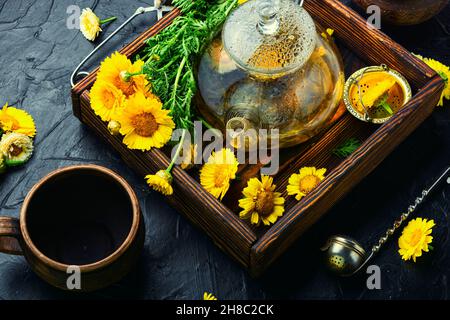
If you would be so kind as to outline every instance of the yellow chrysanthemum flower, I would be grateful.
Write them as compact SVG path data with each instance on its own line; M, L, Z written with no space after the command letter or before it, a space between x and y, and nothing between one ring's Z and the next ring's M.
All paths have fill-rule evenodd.
M403 260L408 260L413 259L414 262L416 262L416 258L422 256L422 251L428 252L433 239L431 235L432 229L435 225L434 221L420 218L415 219L410 221L407 226L403 229L402 234L399 238L398 242L399 248L399 253Z
M130 149L149 150L153 147L160 148L166 144L170 139L173 129L175 125L172 119L169 115L169 110L163 110L161 102L156 99L146 98L143 93L139 92L129 98L125 103L125 107L120 110L119 114L113 119L120 123L120 133L125 136L123 141Z
M6 132L14 132L24 134L30 137L34 137L36 134L36 129L34 121L32 117L25 111L13 107L9 107L7 102L0 111L0 125L2 130Z
M261 222L267 226L276 222L278 218L282 216L284 211L284 199L279 192L274 191L276 187L273 183L273 178L262 174L261 181L257 178L251 178L248 182L247 186L243 191L244 198L239 200L239 206L243 209L240 213L240 218L245 219L250 219L251 224L259 225Z
M180 166L183 170L187 170L193 167L194 166L194 162L197 155L197 145L191 144L188 150L185 150L186 152L181 153L180 156L182 160Z
M172 177L170 173L165 170L160 170L154 175L148 175L144 178L147 179L147 184L155 190L167 196L173 194L173 189L171 185L172 179Z
M90 8L84 8L80 17L80 30L85 38L90 41L94 41L102 30L101 25L108 22L116 19L116 17L113 17L102 20L100 20Z
M218 300L213 294L206 292L204 292L203 299L204 300Z
M100 116L103 121L110 121L118 112L124 105L126 99L122 92L112 84L101 80L97 80L90 91L90 95L91 107L94 111L96 115Z
M420 59L423 60L426 64L434 70L441 76L445 83L445 86L439 101L438 106L443 106L444 104L444 98L448 100L450 100L450 68L442 63L436 60L429 58L425 58L419 55L415 55Z
M325 178L324 175L326 173L326 169L317 169L314 167L304 167L300 169L299 174L292 174L289 179L289 183L287 189L288 195L295 195L296 200L300 200L310 192Z
M149 84L144 74L141 74L133 76L128 76L128 74L133 74L141 72L144 62L141 60L137 60L134 64L124 55L116 52L104 60L101 64L97 78L97 81L104 81L109 83L120 89L127 98L136 93L137 92L141 92L149 98L156 98L149 90Z
M248 1L249 0L238 0L238 4L240 5Z
M10 167L14 166L18 166L23 164L27 162L31 157L33 153L33 142L32 138L24 134L15 132L8 132L1 137L0 144L0 157L4 157L5 164Z
M131 85L134 92L142 92L146 97L154 99L160 99L150 91L150 84L145 75L143 74L137 74L139 75L134 75L129 77L128 81ZM141 72L144 65L144 61L142 60L137 60L132 65L130 73L137 73Z
M236 174L238 167L238 160L230 149L224 148L217 152L213 152L209 158L206 164L205 163L200 171L200 182L203 187L216 198L220 198L221 201L228 190L230 185L230 180L236 179Z
M102 30L100 26L100 20L90 8L86 8L82 10L82 13L80 17L80 31L81 31L83 35L87 40L94 41L98 35Z

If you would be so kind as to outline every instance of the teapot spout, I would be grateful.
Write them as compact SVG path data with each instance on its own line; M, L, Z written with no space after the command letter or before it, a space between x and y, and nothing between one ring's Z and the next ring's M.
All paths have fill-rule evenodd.
M226 130L227 136L230 140L230 144L237 149L245 148L247 150L257 146L258 138L258 134L256 129L252 122L248 119L240 116L236 116L229 119L226 124Z

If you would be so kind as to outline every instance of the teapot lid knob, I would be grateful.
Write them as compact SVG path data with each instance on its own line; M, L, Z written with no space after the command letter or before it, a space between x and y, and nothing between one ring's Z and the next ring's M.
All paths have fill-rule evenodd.
M305 64L309 59L316 46L317 33L314 21L305 9L292 0L250 0L240 6L230 14L224 25L222 36L225 50L240 68L252 74L269 75L276 77L295 71Z

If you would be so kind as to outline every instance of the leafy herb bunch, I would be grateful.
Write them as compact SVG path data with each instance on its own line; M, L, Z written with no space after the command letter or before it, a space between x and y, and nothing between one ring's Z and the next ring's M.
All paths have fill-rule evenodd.
M145 64L143 68L143 72L152 84L152 90L164 103L164 108L171 110L171 115L178 128L189 129L193 126L193 112L191 108L192 99L198 88L194 74L194 63L205 47L215 37L231 10L237 6L238 0L173 0L172 3L181 10L182 15L178 17L167 27L158 34L150 38L146 42L147 46L144 50L144 56Z

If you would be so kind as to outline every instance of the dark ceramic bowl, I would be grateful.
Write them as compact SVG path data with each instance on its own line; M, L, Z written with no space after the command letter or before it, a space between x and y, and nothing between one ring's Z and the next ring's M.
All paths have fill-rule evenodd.
M364 10L366 10L369 5L376 5L380 7L381 11L382 20L394 25L414 25L419 24L430 19L436 15L448 4L449 0L354 0L352 1Z
M94 165L79 165L59 169L46 176L33 187L26 197L22 206L19 219L8 217L0 217L0 252L24 255L33 271L43 279L52 285L65 290L71 289L67 282L75 267L80 271L80 287L75 289L83 291L93 291L109 285L121 279L132 267L141 253L144 239L144 224L136 195L128 183L121 176L106 168Z

